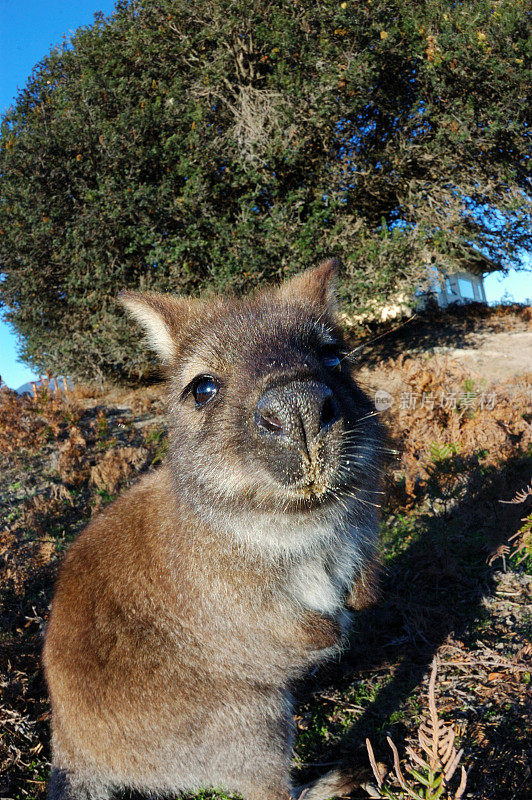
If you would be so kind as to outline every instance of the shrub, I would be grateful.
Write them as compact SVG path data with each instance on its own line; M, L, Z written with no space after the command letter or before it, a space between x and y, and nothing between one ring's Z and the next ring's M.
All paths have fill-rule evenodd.
M37 370L89 379L146 377L152 361L114 301L121 287L186 292L245 290L335 254L344 262L344 297L360 310L416 285L432 262L453 270L472 258L485 267L508 267L529 243L526 116L528 15L522 0L448 2L444 0L374 0L370 3L200 0L120 0L111 18L100 16L40 62L2 123L0 146L0 303L22 340L22 357Z

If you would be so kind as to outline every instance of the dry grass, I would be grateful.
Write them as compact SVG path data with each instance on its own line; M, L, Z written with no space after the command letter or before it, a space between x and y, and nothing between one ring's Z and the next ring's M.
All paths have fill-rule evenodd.
M402 766L398 751L392 739L388 735L387 740L393 754L393 772L389 778L386 766L376 762L370 740L366 738L366 745L371 766L377 783L376 787L370 785L365 787L371 797L382 797L391 800L404 800L408 797L418 800L459 800L464 794L467 783L467 774L465 768L461 766L459 784L454 792L450 788L464 751L455 749L456 733L453 725L445 724L438 716L435 699L435 687L437 675L437 658L434 657L428 691L428 704L429 714L424 716L418 728L416 746L407 745L406 750L408 760Z
M401 455L393 475L395 486L395 502L406 507L430 492L435 480L444 498L453 497L470 482L473 462L481 462L484 469L497 466L517 453L527 453L532 447L531 405L532 391L532 373L527 373L495 386L486 386L471 376L466 368L452 359L441 357L425 358L400 356L379 367L378 384L387 386L395 401L394 406L382 416L387 422ZM442 470L444 464L454 469Z
M65 400L63 393L52 392L45 388L38 391L36 395L20 395L4 386L0 389L0 452L17 454L21 450L38 448L46 441L58 438L63 430L76 422L79 417L79 409L76 403L71 401L70 392Z

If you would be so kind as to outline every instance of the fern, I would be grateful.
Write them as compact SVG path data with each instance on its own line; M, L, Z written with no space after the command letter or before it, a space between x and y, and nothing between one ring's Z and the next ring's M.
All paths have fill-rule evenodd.
M490 566L498 558L502 558L504 565L506 555L514 556L518 554L522 554L517 563L519 564L527 558L532 556L532 512L520 520L522 524L516 533L509 537L508 542L513 544L513 551L509 545L502 544L492 555L489 560ZM532 494L532 482L524 489L518 491L512 499L508 501L502 500L499 502L507 504L523 504Z
M459 453L460 449L459 445L451 443L441 443L435 442L430 445L430 454L433 462L437 464L446 461L455 455Z
M371 797L404 800L411 798L415 800L459 800L465 792L467 775L462 765L459 785L454 794L450 794L450 782L455 774L464 750L457 751L455 747L456 734L453 725L448 725L439 719L435 702L435 688L437 673L437 658L434 657L428 692L429 713L420 724L418 731L418 751L407 745L406 750L409 760L402 765L397 748L389 735L387 739L393 754L394 767L389 781L381 764L377 764L370 740L365 739L371 766L377 782L377 787L365 785L366 790ZM392 785L392 781L399 785L398 789Z

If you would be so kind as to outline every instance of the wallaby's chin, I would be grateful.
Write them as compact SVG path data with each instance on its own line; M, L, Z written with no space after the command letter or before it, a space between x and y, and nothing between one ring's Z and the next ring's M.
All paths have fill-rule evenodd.
M317 513L322 511L325 516L329 511L347 513L349 512L349 500L357 496L357 486L353 483L348 485L337 480L329 481L318 475L314 480L289 487L280 487L278 502L278 508L286 515L299 515L311 512Z
M351 514L353 502L364 490L360 477L349 465L350 461L344 458L333 463L308 465L294 476L283 469L271 470L259 461L236 470L235 465L230 473L224 468L217 475L217 497L210 496L200 478L199 490L194 495L200 505L195 508L206 521L225 528L231 526L233 520L242 513L263 515L264 519L269 516L272 523L282 518L295 524L306 523L310 518L322 523Z

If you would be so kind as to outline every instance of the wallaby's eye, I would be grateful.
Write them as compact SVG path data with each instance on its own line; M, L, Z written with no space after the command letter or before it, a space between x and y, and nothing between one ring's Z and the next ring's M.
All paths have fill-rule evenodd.
M191 391L197 406L203 406L215 397L219 390L220 386L219 382L211 376L207 375L197 376L191 387Z
M334 345L330 345L323 349L321 357L324 365L329 369L339 368L341 361L341 356L336 346Z

